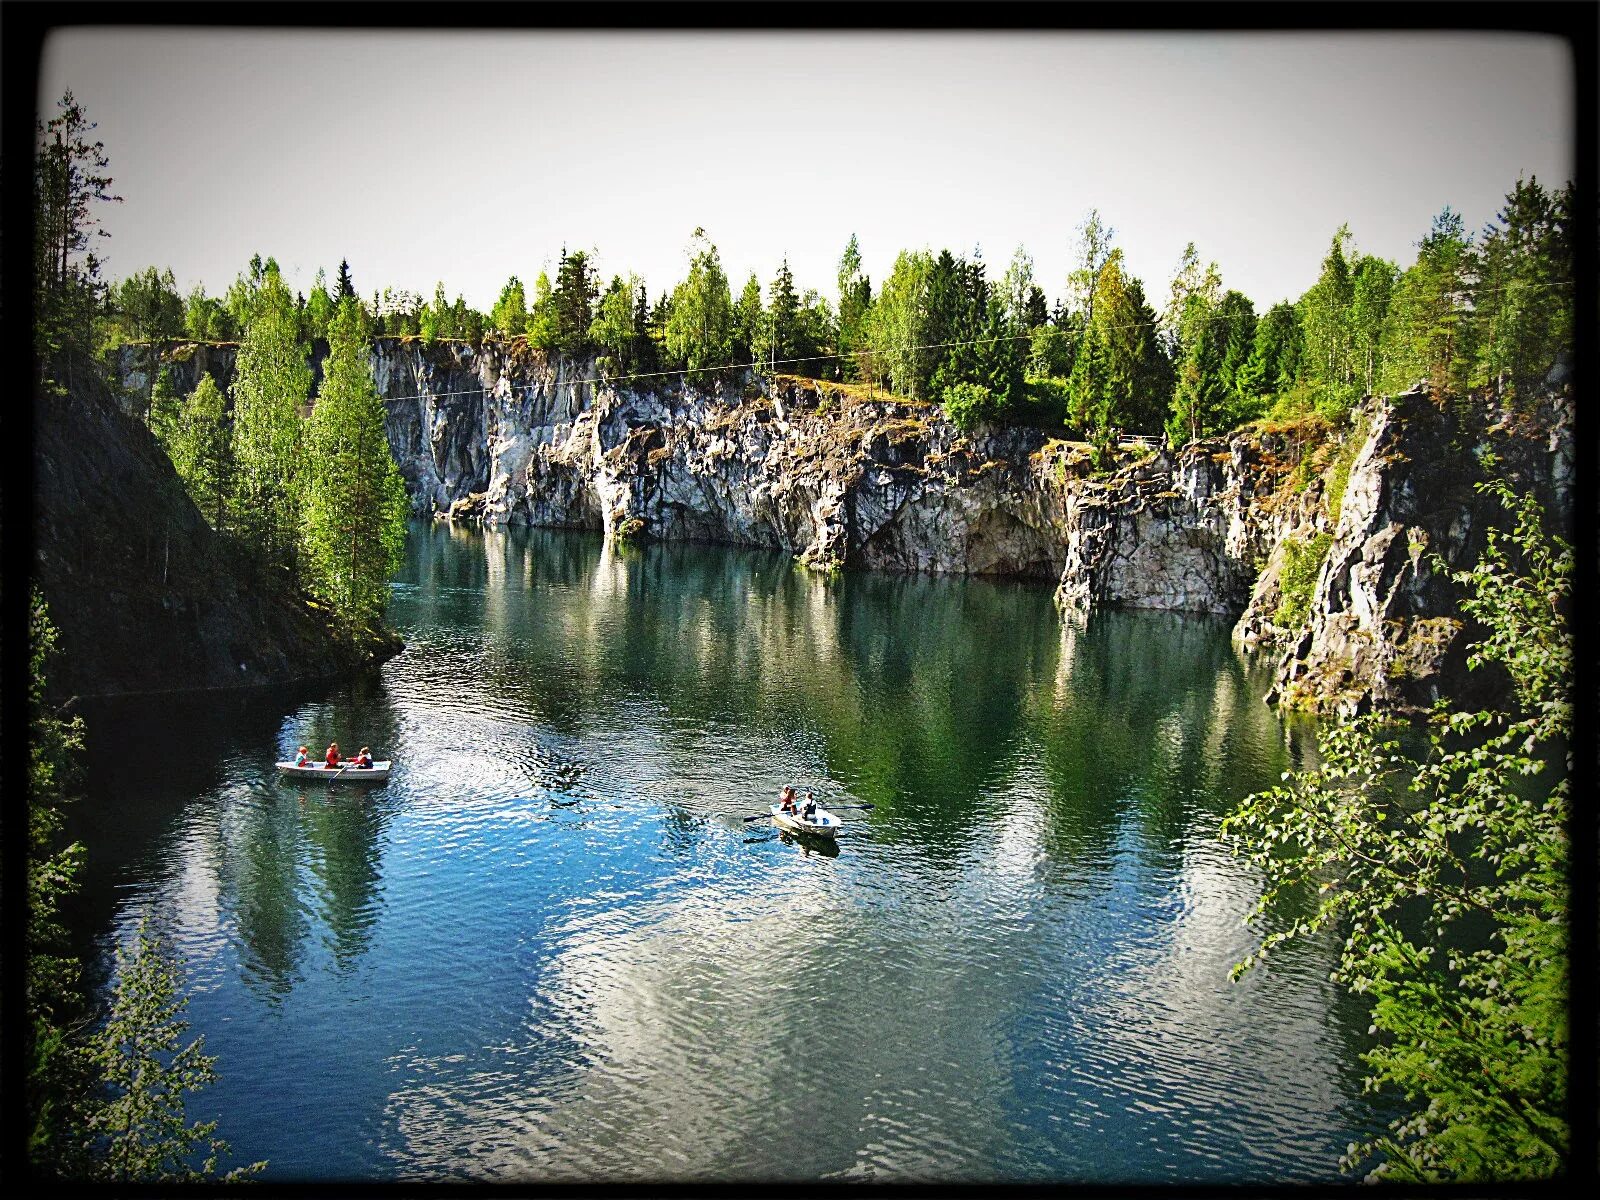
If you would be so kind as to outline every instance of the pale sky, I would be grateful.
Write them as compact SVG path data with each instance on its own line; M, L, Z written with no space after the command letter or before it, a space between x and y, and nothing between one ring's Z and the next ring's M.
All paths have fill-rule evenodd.
M115 280L153 263L220 295L256 251L276 257L297 290L346 257L363 296L385 285L431 295L436 281L486 311L510 274L530 282L567 247L596 250L601 277L636 270L655 297L687 273L686 245L697 225L717 244L736 294L752 269L766 286L786 253L798 283L835 301L837 260L854 231L876 292L900 249L981 250L996 281L1020 242L1052 304L1062 293L1080 222L1097 206L1158 310L1186 241L1262 310L1309 287L1338 225L1349 222L1357 248L1408 265L1435 212L1450 204L1478 231L1522 174L1556 187L1573 174L1573 67L1562 41L1512 34L921 32L322 31L108 27L60 30L47 41L40 74L43 111L69 86L98 125L122 205L102 206L106 275Z

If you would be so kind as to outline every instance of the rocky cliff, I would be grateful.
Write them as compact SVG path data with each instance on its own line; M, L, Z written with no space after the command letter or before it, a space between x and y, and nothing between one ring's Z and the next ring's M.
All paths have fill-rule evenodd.
M374 375L387 404L389 440L418 512L457 519L592 529L617 537L716 541L780 549L817 568L996 574L1055 580L1063 609L1134 607L1235 616L1241 645L1280 657L1273 700L1308 708L1417 707L1464 686L1464 629L1454 615L1460 594L1428 557L1437 550L1454 569L1474 560L1493 515L1473 490L1488 453L1561 506L1571 458L1570 402L1555 394L1542 411L1519 419L1487 406L1440 408L1420 394L1370 402L1344 437L1316 420L1256 427L1170 452L1151 441L1123 444L1110 471L1092 471L1087 448L1026 429L956 430L937 408L879 395L863 387L794 379L667 379L636 387L597 378L592 362L549 357L515 342L423 344L419 339L381 339L373 346ZM232 357L223 349L183 358L181 388L201 369L225 376ZM1315 569L1314 588L1290 577Z
M188 497L167 456L146 428L119 409L116 397L94 384L93 372L81 372L81 381L63 395L38 398L35 403L34 576L60 633L63 655L51 682L63 695L98 696L302 682L326 678L359 664L339 650L305 604L279 580L261 574L214 533Z

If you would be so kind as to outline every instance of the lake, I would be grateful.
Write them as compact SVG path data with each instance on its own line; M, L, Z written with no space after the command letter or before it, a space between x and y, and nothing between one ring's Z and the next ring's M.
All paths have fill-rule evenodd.
M409 647L372 676L318 691L122 705L91 712L89 794L72 823L90 849L84 889L69 910L95 987L104 989L114 950L147 914L181 962L193 1033L203 1033L222 1080L190 1101L190 1118L218 1118L238 1162L268 1158L267 1179L1066 1180L1113 1182L1338 1180L1337 1156L1386 1117L1359 1090L1367 1013L1328 982L1333 941L1292 946L1234 985L1227 971L1255 942L1244 921L1263 885L1217 838L1218 823L1239 800L1314 754L1309 725L1286 726L1263 702L1267 672L1235 651L1224 621L1116 612L1064 623L1039 583L852 574L827 582L768 552L677 544L613 551L592 534L414 525L389 615ZM396 761L391 782L373 790L279 782L272 761L333 741ZM847 808L837 847L788 839L759 814L787 781Z

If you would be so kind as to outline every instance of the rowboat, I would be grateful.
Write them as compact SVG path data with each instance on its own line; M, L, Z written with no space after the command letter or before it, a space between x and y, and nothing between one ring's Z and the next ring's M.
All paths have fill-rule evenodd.
M773 821L781 828L793 833L824 837L831 839L836 836L843 823L839 817L819 806L808 821L799 812L785 813L779 803L769 808Z
M370 768L360 768L347 763L335 768L330 768L324 763L320 762L299 766L292 762L276 762L276 768L280 774L297 779L317 780L322 782L379 783L387 780L392 760L375 760Z

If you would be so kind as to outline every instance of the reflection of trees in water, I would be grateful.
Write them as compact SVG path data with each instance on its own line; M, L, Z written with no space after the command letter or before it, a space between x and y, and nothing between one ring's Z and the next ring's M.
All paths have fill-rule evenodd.
M947 845L972 834L986 818L980 808L1012 774L1022 739L1041 745L1052 798L1047 838L1067 857L1105 850L1128 810L1153 839L1183 833L1194 810L1268 782L1300 752L1261 697L1266 680L1234 650L1221 621L1159 613L1102 613L1087 621L1062 622L1045 587L986 580L860 573L827 583L778 554L674 542L621 551L588 534L514 529L483 534L455 532L440 550L483 563L485 646L463 683L495 692L511 708L561 734L580 738L594 715L646 695L676 722L724 721L773 729L790 741L802 731L819 733L829 774L855 793L911 821L887 823L917 840Z
M1028 719L1048 767L1052 795L1045 841L1051 854L1075 861L1104 859L1126 820L1132 819L1154 846L1167 846L1186 832L1196 803L1214 807L1216 796L1230 796L1241 781L1248 787L1276 778L1262 770L1262 747L1282 746L1277 721L1248 680L1223 623L1205 618L1149 612L1102 612L1087 619L1068 615L1059 631L1060 651L1051 687L1037 692Z
M328 928L332 953L340 968L349 968L368 947L371 930L380 909L381 838L393 814L394 803L383 789L326 785L288 785L301 796L299 811L309 877L305 883L316 892L317 910ZM399 720L391 699L379 679L357 678L326 701L297 710L285 729L285 745L308 744L316 754L331 740L339 740L342 753L352 756L362 744L370 745L375 759L399 754Z
M305 940L311 927L299 894L299 868L305 851L301 816L292 799L267 793L252 793L247 800L227 806L219 821L214 855L215 871L225 904L231 897L245 966L244 979L253 987L263 988L268 999L281 1003L301 976Z

